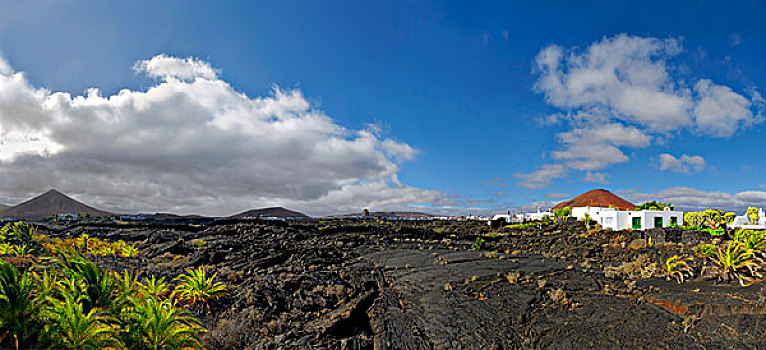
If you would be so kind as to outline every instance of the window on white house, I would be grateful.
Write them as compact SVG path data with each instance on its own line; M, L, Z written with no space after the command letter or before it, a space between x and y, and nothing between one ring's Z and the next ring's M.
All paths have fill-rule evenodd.
M609 225L611 225L613 221L613 218L611 217L608 217L604 218L604 224Z

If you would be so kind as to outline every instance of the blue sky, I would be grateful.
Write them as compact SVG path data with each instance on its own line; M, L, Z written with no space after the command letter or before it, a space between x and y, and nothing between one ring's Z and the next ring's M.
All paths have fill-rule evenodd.
M25 137L6 136L5 145L16 144L1 157L0 173L17 176L29 170L56 174L0 183L7 203L54 186L109 209L135 211L166 209L217 214L265 205L285 205L320 214L365 206L384 209L415 209L466 214L542 205L598 187L607 188L632 200L665 199L687 208L766 205L766 167L758 154L765 147L762 94L766 88L766 24L762 19L766 4L752 1L536 2L324 2L302 1L266 2L29 2L0 1L0 55L8 67L7 77L23 71L23 90L71 93L66 112L43 109L47 119L34 125L16 122L30 117L16 108L0 109L0 126ZM195 152L157 151L158 142L131 142L125 134L111 135L127 143L109 148L88 136L111 126L103 120L136 118L112 105L104 110L71 112L79 107L75 97L95 86L105 98L125 89L138 93L165 85L184 91L188 86L171 84L181 64L214 68L214 79L251 99L276 99L274 89L299 92L309 107L294 116L303 123L307 112L318 111L327 118L321 128L344 128L340 135L319 132L300 142L306 148L340 139L348 149L331 154L284 155L279 142L259 143L255 132L240 140L211 130L209 148L196 144ZM575 91L585 73L614 73L618 81L588 80L593 91ZM182 136L202 132L185 123L179 131L161 135L179 148L186 147ZM174 120L158 129L144 128L145 122L132 124L132 135L152 135L189 121ZM264 165L225 170L261 159L284 159L286 164L266 169ZM546 71L540 53L559 51L558 70ZM307 174L279 183L268 181L281 172ZM136 70L136 62L162 56L167 60ZM588 64L602 51L610 52L599 67ZM36 146L22 147L23 138L44 141ZM543 84L546 78L563 83L564 88ZM190 163L217 169L204 174ZM183 105L176 108L193 114L199 108ZM105 124L90 124L92 112ZM10 88L0 89L0 95L13 96ZM155 69L169 63L177 70ZM241 191L225 186L241 182ZM74 124L65 127L58 117ZM370 141L364 152L360 141ZM372 139L358 133L373 132Z

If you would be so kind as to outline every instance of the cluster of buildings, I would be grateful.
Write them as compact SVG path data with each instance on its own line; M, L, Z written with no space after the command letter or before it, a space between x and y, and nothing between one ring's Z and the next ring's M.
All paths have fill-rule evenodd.
M661 228L671 226L682 226L684 213L666 208L663 210L625 210L613 207L585 206L583 207L571 207L571 216L579 220L590 217L593 222L599 224L605 229L620 230L629 229L642 230L654 228ZM554 213L550 211L538 211L536 212L517 214L512 217L508 216L510 220L506 219L509 222L520 222L540 220L547 216L553 219ZM506 215L496 215L493 220L504 218L505 220Z
M622 230L629 229L642 230L684 225L684 212L667 207L660 210L637 210L636 206L606 190L596 189L585 193L571 200L559 203L549 211L543 211L539 209L535 212L531 212L511 215L511 213L495 215L491 220L504 220L509 223L513 223L540 220L546 217L555 218L554 210L568 207L571 211L570 215L578 220L582 220L588 216L594 223L598 223L603 229ZM766 230L766 213L760 208L756 219L747 215L736 216L733 222L727 226L731 228L757 229Z
M570 215L580 220L588 217L605 229L620 230L628 229L641 230L683 225L684 213L667 208L660 210L636 210L636 206L604 189L597 189L585 193L569 201L562 202L556 205L553 210L568 207L572 210ZM546 215L552 218L556 215L551 211L542 211L538 208L537 212L525 213L507 217L506 222L520 222L543 219ZM497 215L494 220L501 219Z

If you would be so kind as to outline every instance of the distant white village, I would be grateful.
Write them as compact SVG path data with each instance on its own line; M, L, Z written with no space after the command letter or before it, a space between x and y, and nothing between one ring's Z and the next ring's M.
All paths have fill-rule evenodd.
M639 208L606 190L592 190L569 201L558 204L550 210L544 210L540 208L535 212L498 214L486 219L490 222L504 221L509 224L552 219L561 216L561 212L555 212L563 209L567 210L566 216L574 217L577 221L588 220L594 223L598 223L603 229L620 230L632 229L639 230L680 226L687 224L684 220L684 212L675 210L670 206L665 207ZM737 228L761 230L766 230L766 215L761 208L754 212L752 207L748 212L734 217L727 225L728 228Z

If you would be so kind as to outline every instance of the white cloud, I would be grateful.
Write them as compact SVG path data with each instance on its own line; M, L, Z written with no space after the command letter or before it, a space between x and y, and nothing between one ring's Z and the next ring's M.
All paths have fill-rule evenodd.
M575 49L566 51L560 46L552 45L541 50L536 59L536 65L541 76L534 88L544 94L546 101L555 106L570 109L587 109L595 107L604 108L617 119L629 121L660 131L667 131L690 123L690 119L686 110L691 101L689 97L677 90L670 81L666 60L681 51L680 44L676 39L641 38L621 34L593 44L581 53Z
M206 62L191 58L182 59L161 55L135 64L135 69L160 80L146 91L123 90L114 95L102 96L96 88L81 96L35 88L22 75L0 65L0 188L7 200L25 198L53 187L89 200L105 209L122 211L153 210L223 214L258 206L283 205L317 214L367 207L378 210L406 207L414 203L443 201L444 195L439 192L411 187L400 183L397 177L399 162L412 159L417 152L409 145L380 136L376 130L349 130L335 123L331 117L312 107L299 91L275 88L272 95L253 98L235 90Z
M663 171L671 171L679 173L688 173L692 171L697 172L701 171L706 167L706 163L703 157L696 155L690 155L684 154L679 158L667 153L659 154L659 168Z
M219 71L215 69L207 62L191 57L184 59L160 54L148 60L142 60L136 63L133 68L136 72L143 73L150 77L164 79L175 78L183 80L192 80L196 78L215 79L218 77Z
M714 84L711 80L705 79L701 79L694 85L694 90L698 99L693 112L696 126L702 132L714 137L730 137L739 129L748 127L755 123L763 122L763 118L759 116L754 116L751 110L753 103L742 95L735 93L730 87Z
M766 206L766 192L762 191L743 191L735 194L734 198L738 201L745 203L752 203L760 207Z
M527 174L515 174L514 176L522 180L520 185L532 189L538 189L550 185L555 179L563 177L567 174L567 168L560 164L546 164L540 169L534 172Z
M560 141L566 149L559 151L555 151L552 155L554 159L566 161L566 165L576 170L599 170L613 164L626 162L630 159L620 150L619 146L644 147L649 145L651 139L635 127L627 127L619 123L599 124L593 123L593 125L583 126L558 135Z
M708 209L721 209L730 211L734 211L741 214L750 206L761 207L766 207L766 192L762 191L744 191L733 194L717 191L705 191L697 189L685 187L672 187L653 194L641 193L635 193L628 196L634 203L639 203L651 200L657 200L674 204L677 210L694 211Z
M610 183L608 179L607 180L608 174L602 173L597 173L587 172L585 177L584 180L589 182L593 182L601 184L608 184Z
M751 89L749 98L724 85L718 85L707 79L699 79L690 87L686 85L686 81L670 62L683 50L680 40L673 38L638 37L621 34L611 37L606 37L582 50L576 47L569 49L553 44L542 49L535 58L535 72L539 75L533 89L543 95L546 102L563 110L537 121L542 126L563 123L570 130L558 134L561 148L552 153L552 158L573 169L585 171L602 170L612 165L629 161L629 157L623 152L623 148L640 148L649 146L653 140L659 143L684 130L701 135L716 137L730 137L738 131L763 122L766 103L756 89ZM700 158L689 159L692 170L699 166Z
M407 144L398 142L390 139L385 139L381 144L381 148L390 156L398 160L407 161L412 160L419 152Z

